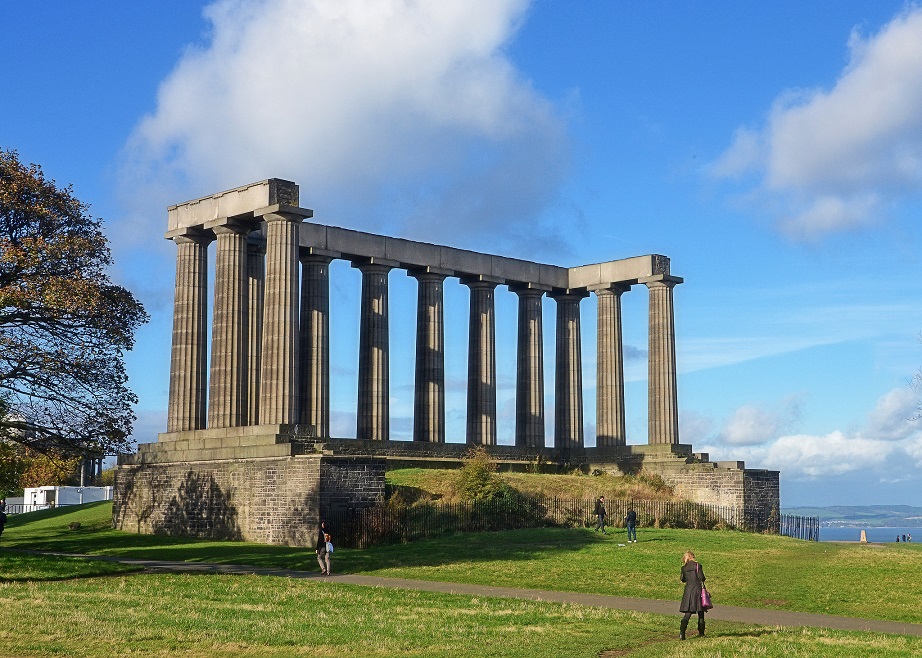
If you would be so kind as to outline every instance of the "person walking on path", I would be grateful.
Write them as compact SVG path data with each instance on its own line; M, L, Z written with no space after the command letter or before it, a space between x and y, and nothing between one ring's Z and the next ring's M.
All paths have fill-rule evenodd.
M325 521L321 521L318 530L318 537L316 543L315 551L318 563L321 569L321 575L329 575L328 570L329 560L327 554L327 534Z
M637 543L636 528L637 515L635 510L631 507L626 515L625 520L627 531L627 542L630 543L633 541L633 543Z
M594 513L597 517L597 523L596 532L600 531L604 534L606 534L605 527L605 519L607 514L605 506L605 500L604 496L600 496L596 501Z
M684 554L680 580L686 584L680 606L680 612L685 613L680 625L680 640L686 640L686 632L690 618L693 613L697 614L698 618L697 628L699 636L705 636L705 610L702 604L701 597L702 585L705 580L705 576L699 563L695 559L693 551L688 551Z

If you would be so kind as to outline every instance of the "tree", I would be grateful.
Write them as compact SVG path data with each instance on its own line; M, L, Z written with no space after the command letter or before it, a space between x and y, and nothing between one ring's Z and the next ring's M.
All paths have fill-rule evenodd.
M0 151L0 440L12 441L43 453L54 453L64 457L88 454L110 454L128 451L136 397L127 386L123 352L132 348L135 330L149 318L140 303L126 290L112 283L106 272L112 261L107 240L101 230L101 221L89 215L87 206L74 197L72 187L58 188L53 180L46 180L39 166L20 164L17 151Z

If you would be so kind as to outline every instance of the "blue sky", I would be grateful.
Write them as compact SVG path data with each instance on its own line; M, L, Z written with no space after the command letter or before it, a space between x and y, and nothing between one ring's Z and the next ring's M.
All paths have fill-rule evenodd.
M270 177L293 179L319 222L570 266L652 253L666 254L684 283L675 292L681 440L717 459L745 460L749 467L781 470L782 505L922 504L922 425L913 421L919 396L908 384L922 363L920 216L922 209L922 7L906 2L639 3L502 0L419 2L339 0L100 2L0 3L6 65L0 71L0 147L13 150L77 193L106 223L116 257L115 279L135 291L153 316L129 358L131 384L140 396L135 439L148 442L165 429L175 248L164 239L167 205ZM343 262L332 266L334 434L354 436L359 274ZM411 428L415 282L396 270L391 276L392 428L395 438L408 438ZM646 291L636 288L624 295L629 444L646 442ZM448 431L456 441L463 436L467 290L451 280L446 284ZM501 289L497 295L499 436L510 443L514 424L515 296ZM594 366L588 358L584 370L587 444L594 443ZM583 354L594 354L594 298L583 301ZM545 303L546 364L553 364L553 301ZM552 416L553 371L548 367L548 416Z

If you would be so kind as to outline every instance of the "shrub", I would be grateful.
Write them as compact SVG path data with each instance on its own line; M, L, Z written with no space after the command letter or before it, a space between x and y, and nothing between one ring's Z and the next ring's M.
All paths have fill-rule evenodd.
M470 449L464 459L464 465L460 470L456 484L458 495L462 501L472 501L493 500L497 498L512 497L513 490L496 475L497 465L484 446L477 446Z

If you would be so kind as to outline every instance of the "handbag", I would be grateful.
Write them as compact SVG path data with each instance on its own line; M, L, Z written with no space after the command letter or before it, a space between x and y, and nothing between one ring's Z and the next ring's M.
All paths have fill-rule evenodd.
M702 581L701 586L701 606L703 610L709 610L713 608L712 600L710 595ZM699 567L699 583L700 581L700 564Z

